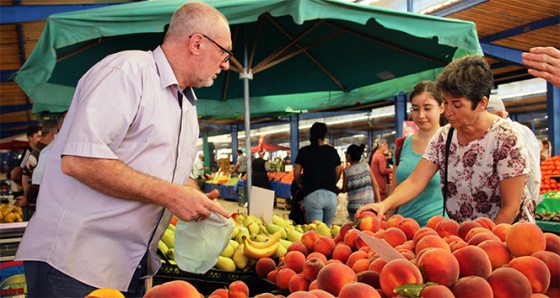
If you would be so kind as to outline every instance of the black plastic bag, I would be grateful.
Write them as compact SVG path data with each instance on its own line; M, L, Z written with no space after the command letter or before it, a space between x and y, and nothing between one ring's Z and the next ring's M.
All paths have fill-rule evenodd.
M291 197L292 195L291 202L292 207L289 215L289 219L293 221L295 225L300 224L306 224L305 213L303 204L304 196L303 189L300 189L296 182L294 181L291 186Z

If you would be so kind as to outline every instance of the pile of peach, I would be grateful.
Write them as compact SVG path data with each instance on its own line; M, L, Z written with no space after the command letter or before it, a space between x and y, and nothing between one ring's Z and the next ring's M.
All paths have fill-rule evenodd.
M560 236L550 233L545 233L535 224L524 222L511 225L503 224L495 225L488 217L460 223L438 216L432 217L425 228L420 228L417 222L396 214L387 220L378 221L374 213L366 212L357 224L349 223L342 226L340 234L333 239L319 234L313 230L306 232L300 241L295 241L277 263L271 258L259 259L255 266L256 273L274 283L281 289L289 291L288 297L350 297L354 298L369 297L558 297L560 293ZM384 260L359 238L353 226L365 233L384 240L400 253L402 259ZM277 297L269 292L253 297ZM229 297L215 294L208 297Z

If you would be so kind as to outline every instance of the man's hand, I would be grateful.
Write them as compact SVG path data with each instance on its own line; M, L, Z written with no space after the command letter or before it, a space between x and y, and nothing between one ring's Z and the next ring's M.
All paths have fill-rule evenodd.
M553 47L535 47L530 49L530 53L522 53L522 63L531 68L527 71L532 75L544 79L556 86L560 88L560 50Z

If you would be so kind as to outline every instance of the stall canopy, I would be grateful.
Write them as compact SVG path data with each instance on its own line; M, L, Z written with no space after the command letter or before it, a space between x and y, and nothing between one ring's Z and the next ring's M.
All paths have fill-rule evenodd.
M400 91L407 92L421 79L434 79L452 59L468 54L482 54L473 23L329 0L246 0L240 1L220 0L207 1L217 8L230 20L234 52L230 71L220 75L212 87L197 90L199 117L220 119L236 119L246 113L245 102L250 99L250 115L281 114L295 111L369 103L397 95ZM164 29L175 9L185 2L184 0L153 0L52 15L48 19L43 34L28 60L14 76L15 80L33 101L33 111L61 112L68 108L77 82L85 71L108 54L125 49L153 50L162 41ZM243 73L249 84L240 80L238 73Z

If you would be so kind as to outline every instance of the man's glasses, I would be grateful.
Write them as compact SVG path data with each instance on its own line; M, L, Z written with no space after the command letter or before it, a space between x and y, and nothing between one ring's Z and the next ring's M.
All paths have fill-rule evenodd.
M219 44L215 41L209 37L203 34L200 34L204 37L213 43L222 51L228 55L224 58L223 62L228 62L233 55L234 54L230 51L226 49Z

